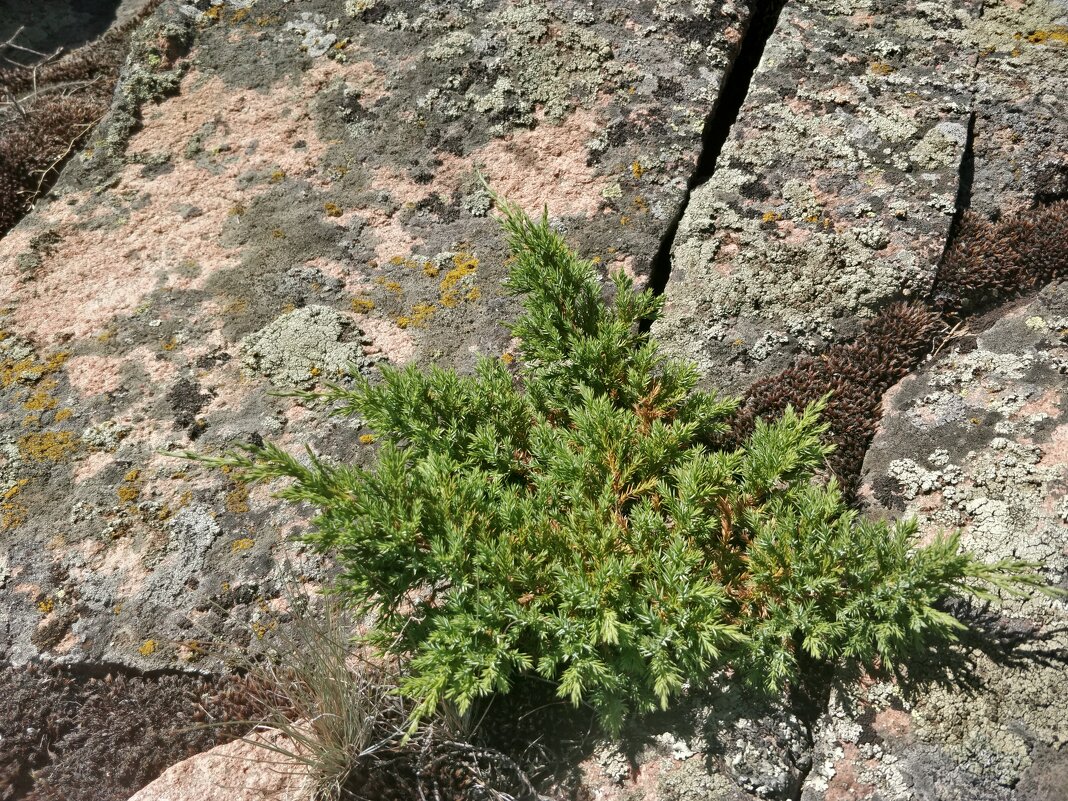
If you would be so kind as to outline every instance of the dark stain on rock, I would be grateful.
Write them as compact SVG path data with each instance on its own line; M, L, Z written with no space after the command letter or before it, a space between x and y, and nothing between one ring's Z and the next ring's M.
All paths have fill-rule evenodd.
M187 429L196 423L197 415L210 399L210 395L201 391L200 387L196 382L186 378L181 378L167 390L165 398L174 416L176 429Z

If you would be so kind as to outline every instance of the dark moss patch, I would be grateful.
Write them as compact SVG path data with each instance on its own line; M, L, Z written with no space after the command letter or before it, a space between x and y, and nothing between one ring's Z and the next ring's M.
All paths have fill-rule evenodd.
M0 798L28 801L69 801L77 798L98 801L124 801L173 763L243 734L238 728L191 728L198 724L217 721L249 719L254 710L244 682L230 677L209 678L184 674L155 676L113 675L91 676L53 665L30 665L24 667L0 666Z
M967 213L962 219L958 235L939 270L932 294L933 307L949 320L957 320L1043 285L1058 276L1068 275L1068 201L1061 200L1015 216L992 222L977 214Z

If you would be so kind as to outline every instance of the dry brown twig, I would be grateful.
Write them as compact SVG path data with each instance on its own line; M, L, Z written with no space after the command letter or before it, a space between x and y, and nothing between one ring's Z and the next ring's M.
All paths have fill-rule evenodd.
M970 332L969 328L965 325L963 321L958 321L953 327L940 341L928 358L928 360L935 358L949 342L961 339L967 336Z

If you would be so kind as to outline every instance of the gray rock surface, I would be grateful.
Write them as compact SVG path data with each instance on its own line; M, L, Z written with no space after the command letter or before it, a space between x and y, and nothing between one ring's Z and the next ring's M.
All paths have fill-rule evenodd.
M282 587L294 568L312 584L328 580L331 566L292 540L307 524L307 514L221 474L161 454L186 447L209 453L263 438L346 462L367 457L360 428L273 392L333 380L381 361L471 367L474 354L503 355L515 304L501 293L505 246L476 173L533 212L546 204L554 225L595 262L648 281L701 154L703 131L760 2L736 0L557 0L332 0L168 3L144 28L111 112L52 192L0 242L0 630L0 660L19 664L38 658L140 671L214 669L201 640L216 637L255 651L284 617ZM993 216L1067 193L1068 6L1062 1L795 0L786 4L710 180L693 191L673 244L666 315L654 331L674 351L698 362L707 383L732 390L850 335L891 298L925 296L961 203ZM1065 709L1063 603L1014 601L993 627L1011 657L967 649L952 683L933 681L946 662L932 659L929 684L910 687L864 682L837 690L816 726L782 707L754 704L719 690L642 734L634 763L614 746L581 766L600 799L629 799L1038 799L1065 796ZM926 530L963 526L965 546L991 557L1039 559L1051 581L1065 583L1068 299L1063 284L950 340L934 362L896 388L866 465L864 499L880 514L917 514Z
M1062 0L1031 0L1018 3L985 3L983 16L967 33L979 52L975 89L974 174L970 193L972 208L991 217L1028 208L1036 197L1047 200L1068 195L1068 62L1068 4Z
M973 23L980 4L968 0L939 5L920 2L866 2L863 7L837 2L790 2L785 5L711 178L694 191L674 244L666 313L655 330L675 351L696 360L711 379L738 391L753 377L779 370L796 351L813 352L856 331L858 321L892 299L923 296L930 287L954 214L960 164L968 142L973 53L960 47L954 32Z
M847 340L874 311L895 299L924 299L930 288L959 203L987 214L1010 213L1064 192L1068 157L1065 110L1068 69L1062 44L1068 10L1063 2L982 3L961 0L943 5L924 2L791 2L785 6L712 177L694 191L674 244L667 310L656 331L675 351L699 362L712 382L739 392L754 378L774 373L798 353L819 353L829 342Z

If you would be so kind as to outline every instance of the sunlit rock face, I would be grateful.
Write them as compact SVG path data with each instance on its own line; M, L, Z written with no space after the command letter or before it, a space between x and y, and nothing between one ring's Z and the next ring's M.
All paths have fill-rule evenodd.
M312 588L330 582L332 564L294 539L309 526L309 512L165 452L217 453L242 442L274 441L294 453L359 463L371 453L358 422L330 417L326 408L277 394L375 373L375 364L437 364L470 371L476 355L510 355L515 304L502 290L507 253L482 176L494 190L549 220L605 272L620 270L665 292L666 313L651 329L672 353L697 362L704 384L740 394L805 355L817 360L852 342L891 301L928 302L963 208L996 220L1068 197L1068 8L1053 0L919 2L602 0L164 2L135 35L110 109L70 157L57 184L0 242L0 663L57 661L88 672L223 671L205 642L215 637L256 654L286 620L283 586L295 575ZM834 692L816 713L740 696L732 684L705 691L625 744L585 753L577 771L596 798L694 799L815 798L1060 798L1064 791L1064 667L1039 657L1062 646L1063 604L1042 599L1013 605L991 627L1011 641L1015 663L972 653L977 696L948 685L916 690L868 679ZM878 421L859 482L859 500L873 513L918 516L925 531L962 527L964 545L992 558L1036 559L1052 583L1065 571L1065 335L1068 313L1061 283L1006 306L980 304L932 359L871 405L857 464ZM71 19L91 39L84 3L38 27L41 40L74 42ZM138 4L112 4L93 18L122 21ZM108 779L108 798L126 798L138 789Z

